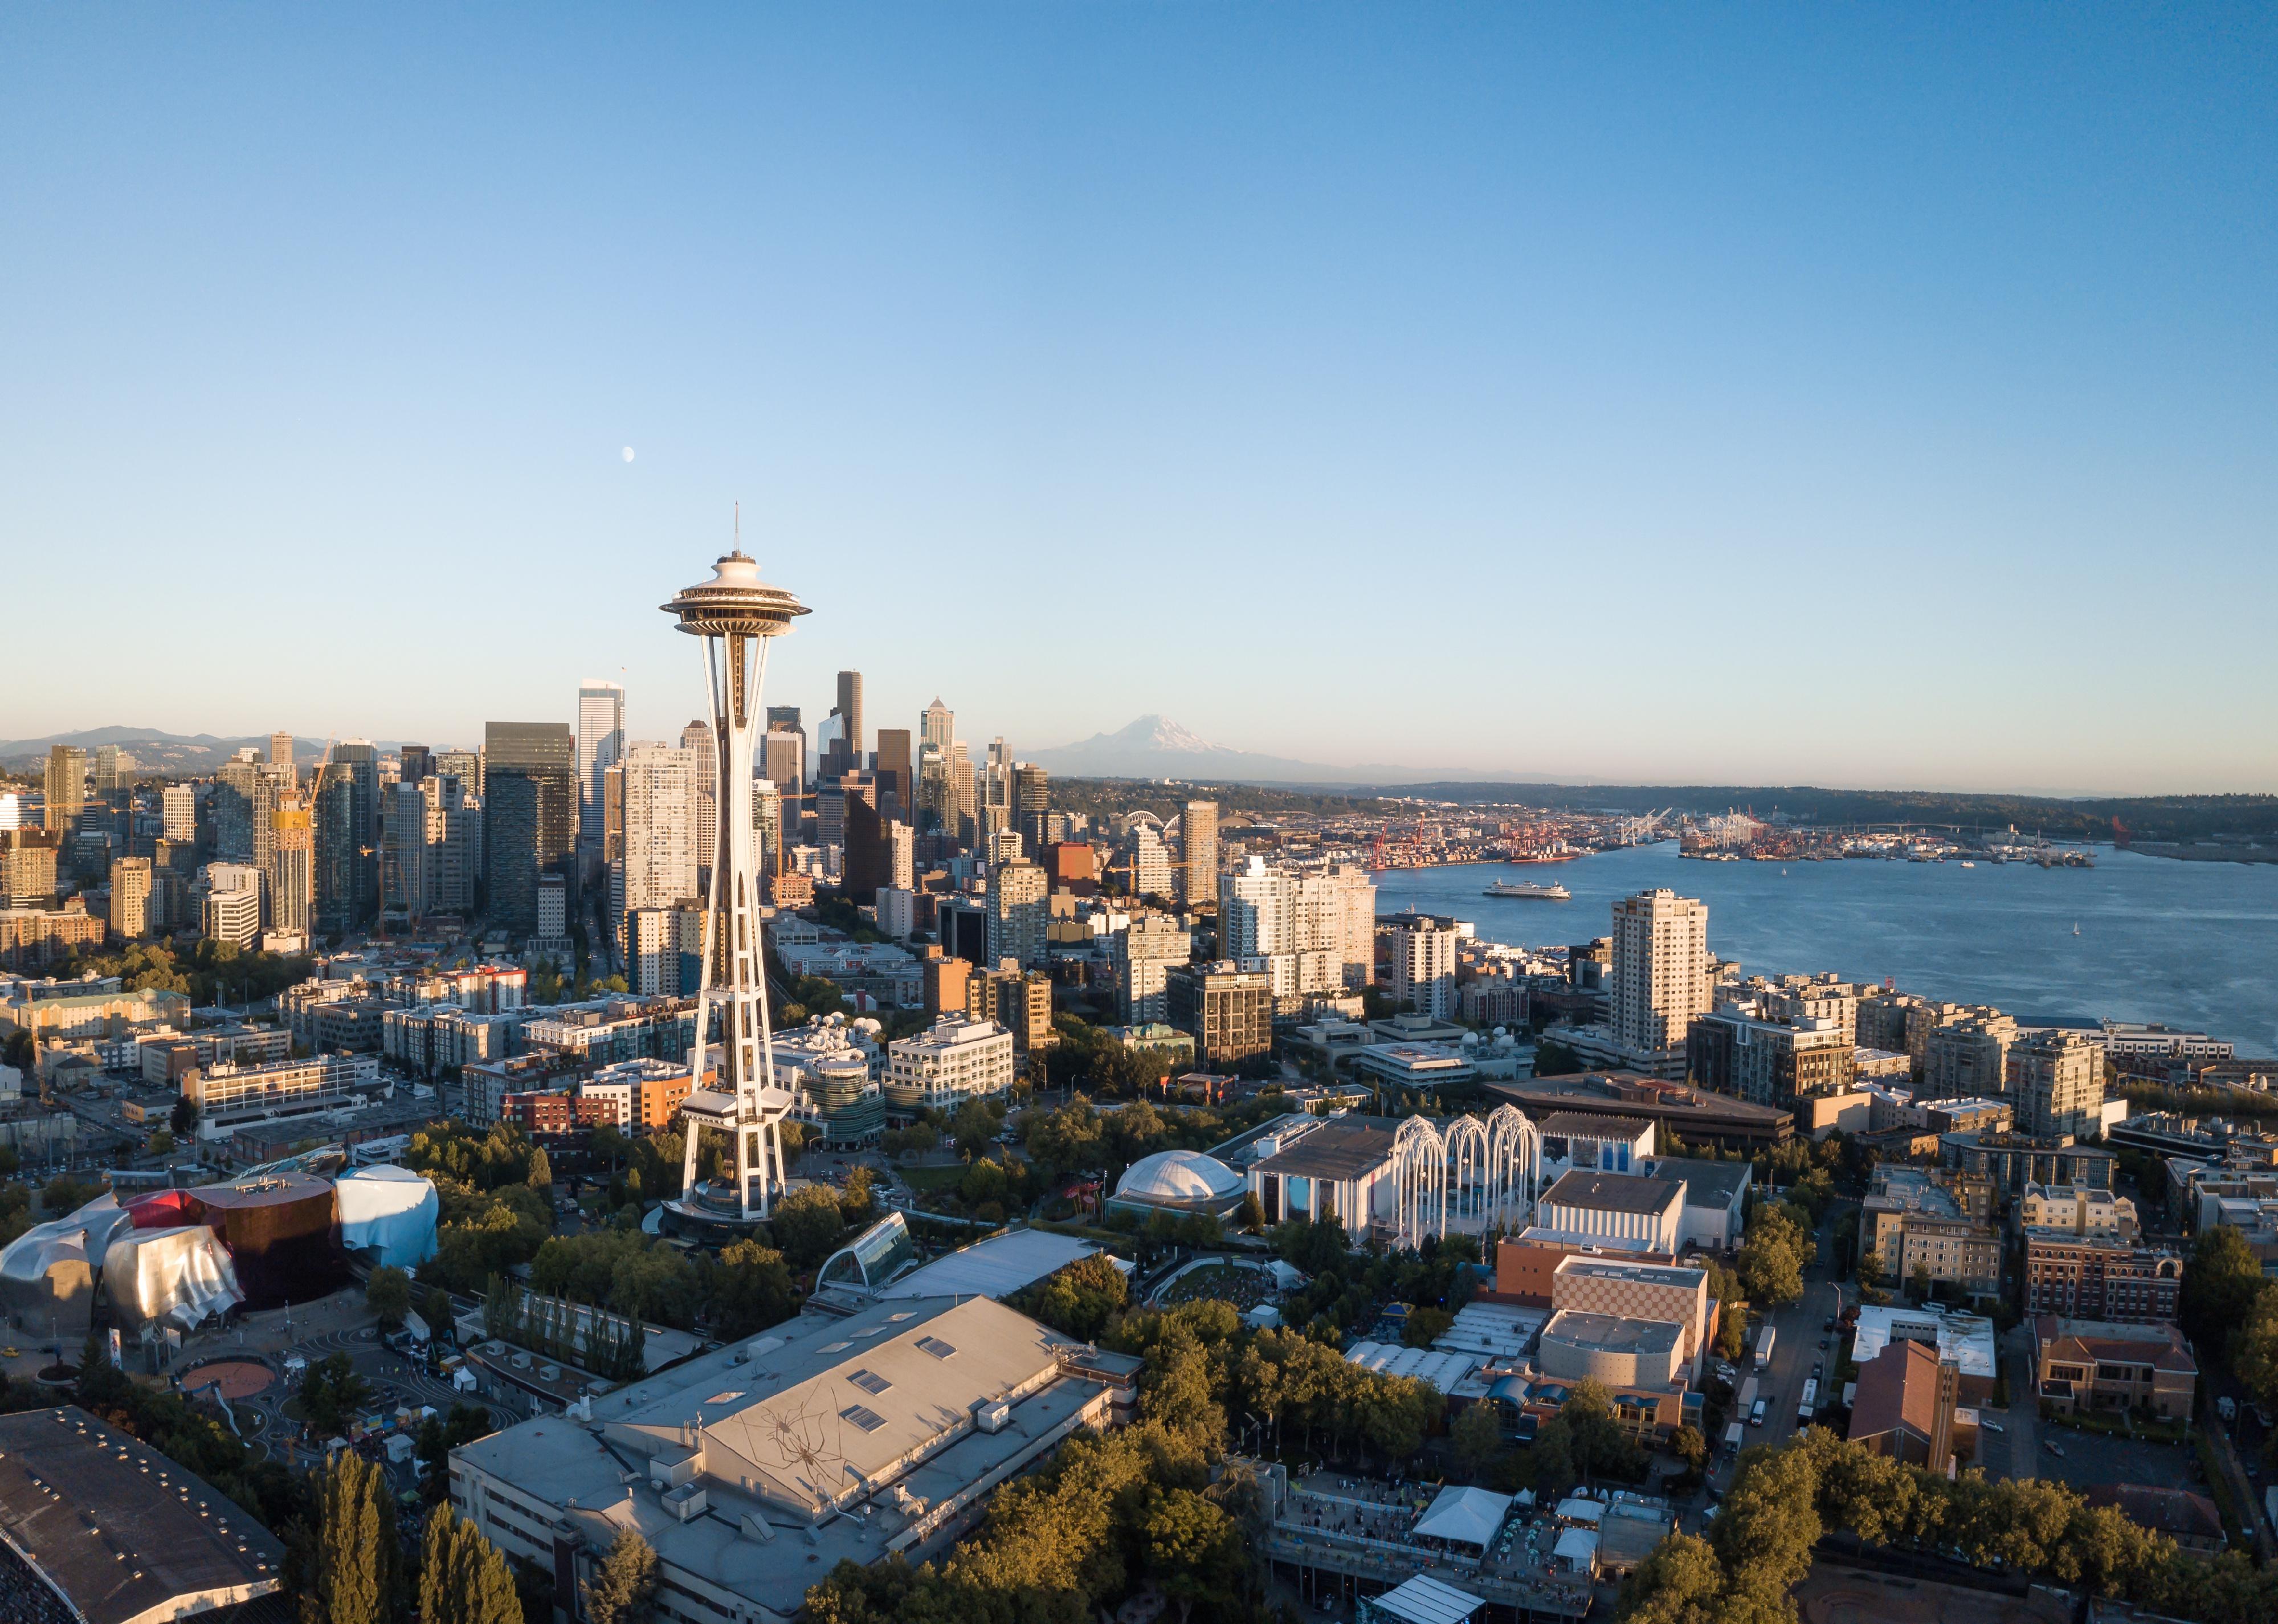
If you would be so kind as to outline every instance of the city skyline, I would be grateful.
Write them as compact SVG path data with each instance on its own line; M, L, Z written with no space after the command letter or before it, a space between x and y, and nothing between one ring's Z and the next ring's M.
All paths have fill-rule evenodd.
M1302 18L1089 9L1078 13L692 14L636 31L573 15L536 52L517 20L470 12L396 31L340 17L42 14L13 18L0 129L42 159L15 185L0 529L161 586L182 622L251 609L262 638L207 640L187 666L154 638L73 662L72 571L18 578L19 656L74 677L10 697L0 736L120 724L468 739L492 716L561 717L563 694L597 670L627 684L630 736L669 739L686 721L685 655L623 613L671 592L678 557L725 549L738 501L746 551L820 597L837 578L882 609L1007 618L1017 637L905 636L867 628L787 640L770 684L822 716L836 670L864 670L872 715L907 719L937 691L1025 751L1068 744L1154 711L1230 746L1334 764L1377 762L1543 778L2175 792L2277 789L2278 688L2259 609L2269 600L2270 239L2271 112L2247 68L2272 53L2267 11L2160 20L1991 12L1948 33L1872 14L1738 19L1323 10ZM1927 725L1825 730L1715 725L1704 692L1760 713L1823 697ZM1381 676L1422 640L1449 682L1509 693L1504 714L1417 704ZM452 611L387 617L340 592L358 571L451 585ZM421 671L376 704L355 680L371 661ZM2124 624L2190 629L2142 661ZM1089 681L1039 680L1081 644Z

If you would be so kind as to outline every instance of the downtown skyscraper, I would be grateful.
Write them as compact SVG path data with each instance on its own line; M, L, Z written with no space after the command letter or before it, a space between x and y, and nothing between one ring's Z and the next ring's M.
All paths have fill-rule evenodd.
M538 926L538 878L541 871L562 873L570 866L578 834L579 797L575 743L570 728L558 723L490 723L485 731L485 864L488 916L508 931L529 934ZM596 854L600 851L600 784L595 784Z
M624 748L624 689L621 684L591 678L582 682L578 689L576 750L577 795L577 846L586 868L597 869L601 861L602 831L602 780L607 770L623 758Z

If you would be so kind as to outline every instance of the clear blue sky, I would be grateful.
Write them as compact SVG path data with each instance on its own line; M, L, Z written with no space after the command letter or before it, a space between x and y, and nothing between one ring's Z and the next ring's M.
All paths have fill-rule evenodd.
M741 500L748 549L815 610L779 654L771 695L822 712L838 666L868 672L873 726L944 696L967 737L1046 747L1159 710L1216 741L1312 760L1492 767L1558 777L2075 789L2278 789L2274 516L2278 516L2278 16L2268 8L933 5L779 8L28 7L0 16L0 738L108 724L473 741L485 717L569 717L580 677L624 673L637 734L661 735L697 709L699 665L653 605L707 568Z

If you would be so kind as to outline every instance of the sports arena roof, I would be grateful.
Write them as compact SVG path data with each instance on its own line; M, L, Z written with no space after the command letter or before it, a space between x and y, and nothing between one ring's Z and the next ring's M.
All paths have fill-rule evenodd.
M920 1267L875 1293L881 1298L979 1295L999 1300L1100 1250L1091 1243L1048 1231L1026 1229L993 1236Z

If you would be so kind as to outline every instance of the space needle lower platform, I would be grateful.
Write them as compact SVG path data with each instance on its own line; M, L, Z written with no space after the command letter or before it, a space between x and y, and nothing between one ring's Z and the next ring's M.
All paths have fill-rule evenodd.
M695 1084L683 1108L685 1139L683 1196L664 1205L675 1227L735 1230L766 1221L787 1188L780 1126L796 1102L775 1073L761 931L763 919L752 803L755 748L765 722L761 696L768 644L808 611L791 594L762 582L756 562L737 550L717 560L711 580L684 589L662 607L702 647L716 766L718 828L705 918L695 1045L690 1061ZM699 1144L707 1130L727 1139L717 1177L699 1183Z

